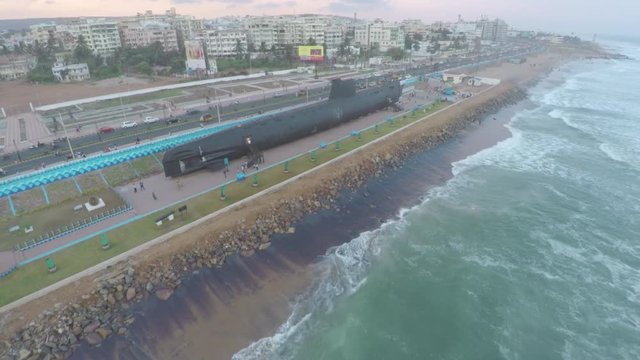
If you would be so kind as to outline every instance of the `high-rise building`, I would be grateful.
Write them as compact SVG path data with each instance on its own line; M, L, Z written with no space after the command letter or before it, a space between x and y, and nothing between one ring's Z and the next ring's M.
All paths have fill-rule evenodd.
M178 51L178 43L176 30L170 25L166 23L155 21L135 21L133 22L121 22L119 25L121 40L124 46L134 48L148 46L157 42L161 44L164 51Z
M482 40L497 41L503 41L507 38L508 26L506 22L500 19L496 19L492 21L490 21L485 18L478 23L482 30L481 36Z
M76 39L82 35L87 45L94 53L105 57L113 54L117 49L121 47L121 40L116 21L101 19L77 19L68 24L59 26L58 28L60 32L65 32Z

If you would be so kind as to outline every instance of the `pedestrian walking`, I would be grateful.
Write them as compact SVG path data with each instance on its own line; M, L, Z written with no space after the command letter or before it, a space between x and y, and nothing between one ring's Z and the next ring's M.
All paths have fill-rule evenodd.
M152 192L152 196L154 200L157 200L157 198L154 192Z
M227 179L227 174L228 170L225 168L223 171L224 178Z
M145 190L144 184L141 180L139 183L139 184L141 191Z
M134 193L137 193L137 188L134 184L133 189Z

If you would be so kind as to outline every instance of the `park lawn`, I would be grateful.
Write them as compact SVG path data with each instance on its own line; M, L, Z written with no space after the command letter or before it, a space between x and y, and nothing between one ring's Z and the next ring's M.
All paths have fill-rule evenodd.
M90 172L82 175L76 176L76 180L80 186L83 192L88 192L97 189L102 188L107 185L101 177L99 171Z
M4 197L0 198L0 219L13 216L11 212L10 206L9 204L8 197Z
M15 209L16 213L18 216L23 213L31 211L35 209L43 207L47 205L44 194L41 187L36 187L31 189L15 194L11 196Z
M70 198L55 205L51 205L31 212L27 212L17 217L5 218L0 220L0 228L7 229L15 225L19 225L22 229L13 233L9 233L8 230L3 230L3 236L0 242L0 251L6 251L13 250L16 245L26 245L23 243L38 241L40 237L63 231L65 227L69 226L73 223L84 221L89 221L90 217L96 217L103 213L127 205L122 199L114 190L107 188L103 188L88 193ZM103 199L105 203L105 207L90 213L84 209L78 212L73 211L74 206L87 202L92 195ZM30 225L34 228L33 232L26 233L22 230Z
M414 112L394 118L394 123L379 123L377 131L373 128L362 131L360 139L354 137L340 140L340 151L335 151L335 143L328 144L326 148L316 150L316 161L312 163L309 152L288 161L289 174L283 173L284 165L280 164L260 171L258 175L259 187L253 187L253 174L248 174L245 181L226 184L225 189L226 200L220 200L220 187L169 208L162 209L106 233L111 246L110 250L102 250L100 246L100 236L96 236L86 241L57 252L51 256L58 266L58 272L48 275L45 262L41 260L24 265L8 276L0 280L0 307L108 259L216 211L319 165L410 123L422 118L449 105L446 101L428 106L428 110ZM171 212L175 210L175 220L156 227L155 220ZM187 213L183 216L178 214L177 207L187 204Z
M73 179L67 179L63 180L60 180L45 186L50 202L50 206L64 201L72 197L80 196L80 193L75 184Z
M110 186L116 187L117 186L123 185L139 178L129 162L118 164L101 170L104 177Z
M146 157L139 158L131 161L131 165L134 170L142 177L147 177L147 176L159 173L163 171L161 164L152 156L144 156Z

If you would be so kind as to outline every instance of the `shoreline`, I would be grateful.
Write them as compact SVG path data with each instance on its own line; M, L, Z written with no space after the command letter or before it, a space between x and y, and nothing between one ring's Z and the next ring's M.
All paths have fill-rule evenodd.
M128 335L112 337L97 348L82 344L71 359L108 359L114 357L142 359L195 359L207 357L218 359L228 358L258 339L272 334L290 315L295 298L306 293L316 277L315 261L330 248L349 241L363 232L377 229L383 221L397 218L399 210L413 207L419 204L427 190L445 183L453 177L452 163L490 147L512 135L505 126L516 112L526 109L527 101L523 101L488 116L480 124L474 123L444 143L431 149L414 154L401 167L388 169L365 183L359 189L346 191L337 198L335 208L322 210L308 215L295 224L296 233L276 235L269 249L249 257L235 256L221 268L199 271L183 280L184 290L178 290L172 298L163 302L155 300L136 309L137 318ZM170 312L172 316L169 320L163 315ZM224 332L216 330L224 327Z
M232 214L221 215L219 219L208 221L199 229L177 236L169 242L150 249L149 253L129 262L133 264L118 264L105 280L96 287L94 278L79 280L75 286L84 287L85 295L92 289L91 294L69 307L59 310L56 318L53 312L37 322L61 323L60 313L66 312L65 317L70 317L73 326L69 326L75 337L90 340L92 336L108 337L112 332L128 331L125 325L131 317L124 317L118 322L101 321L96 324L87 320L93 315L77 303L92 304L115 317L122 316L122 310L129 310L129 301L145 299L147 294L161 297L155 289L161 289L168 299L182 281L182 274L211 265L219 266L225 257L238 251L245 256L253 255L256 249L268 248L270 241L263 242L265 233L258 237L254 230L265 222L264 211L278 217L273 225L266 228L276 229L273 233L286 233L292 224L304 215L322 208L331 208L331 200L337 196L336 189L345 186L352 189L360 187L366 179L380 173L382 168L399 166L405 158L418 150L429 148L450 138L475 119L501 107L514 98L523 97L516 85L507 83L497 87L486 96L480 95L471 99L467 104L419 123L411 129L405 129L382 143L355 153L310 176L302 176L303 181L297 181L282 189L256 200L252 207L244 205L234 210ZM66 298L62 294L52 294L49 305ZM123 301L123 286L127 286L126 297L128 301ZM39 306L45 308L44 299L38 299ZM130 298L128 289L134 288L134 295ZM309 189L317 189L310 197ZM22 314L29 314L27 305ZM38 325L34 325L33 331L37 333ZM19 346L14 346L13 351L20 350ZM251 237L255 241L246 243ZM23 345L31 340L22 341ZM106 328L107 323L112 329ZM68 349L72 346L63 345Z

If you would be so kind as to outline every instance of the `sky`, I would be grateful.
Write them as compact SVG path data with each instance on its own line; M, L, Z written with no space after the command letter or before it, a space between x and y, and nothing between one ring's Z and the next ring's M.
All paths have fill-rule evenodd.
M460 14L464 20L474 20L483 15L493 18L498 17L519 29L551 31L567 34L587 34L640 35L640 27L636 19L640 12L640 0L452 0L255 0L0 0L0 19L12 19L52 17L103 16L129 16L146 10L161 13L174 6L179 14L193 15L199 18L211 18L228 15L265 15L314 13L352 16L357 13L358 18L382 18L391 22L409 18L421 19L427 23L435 21L455 21Z

